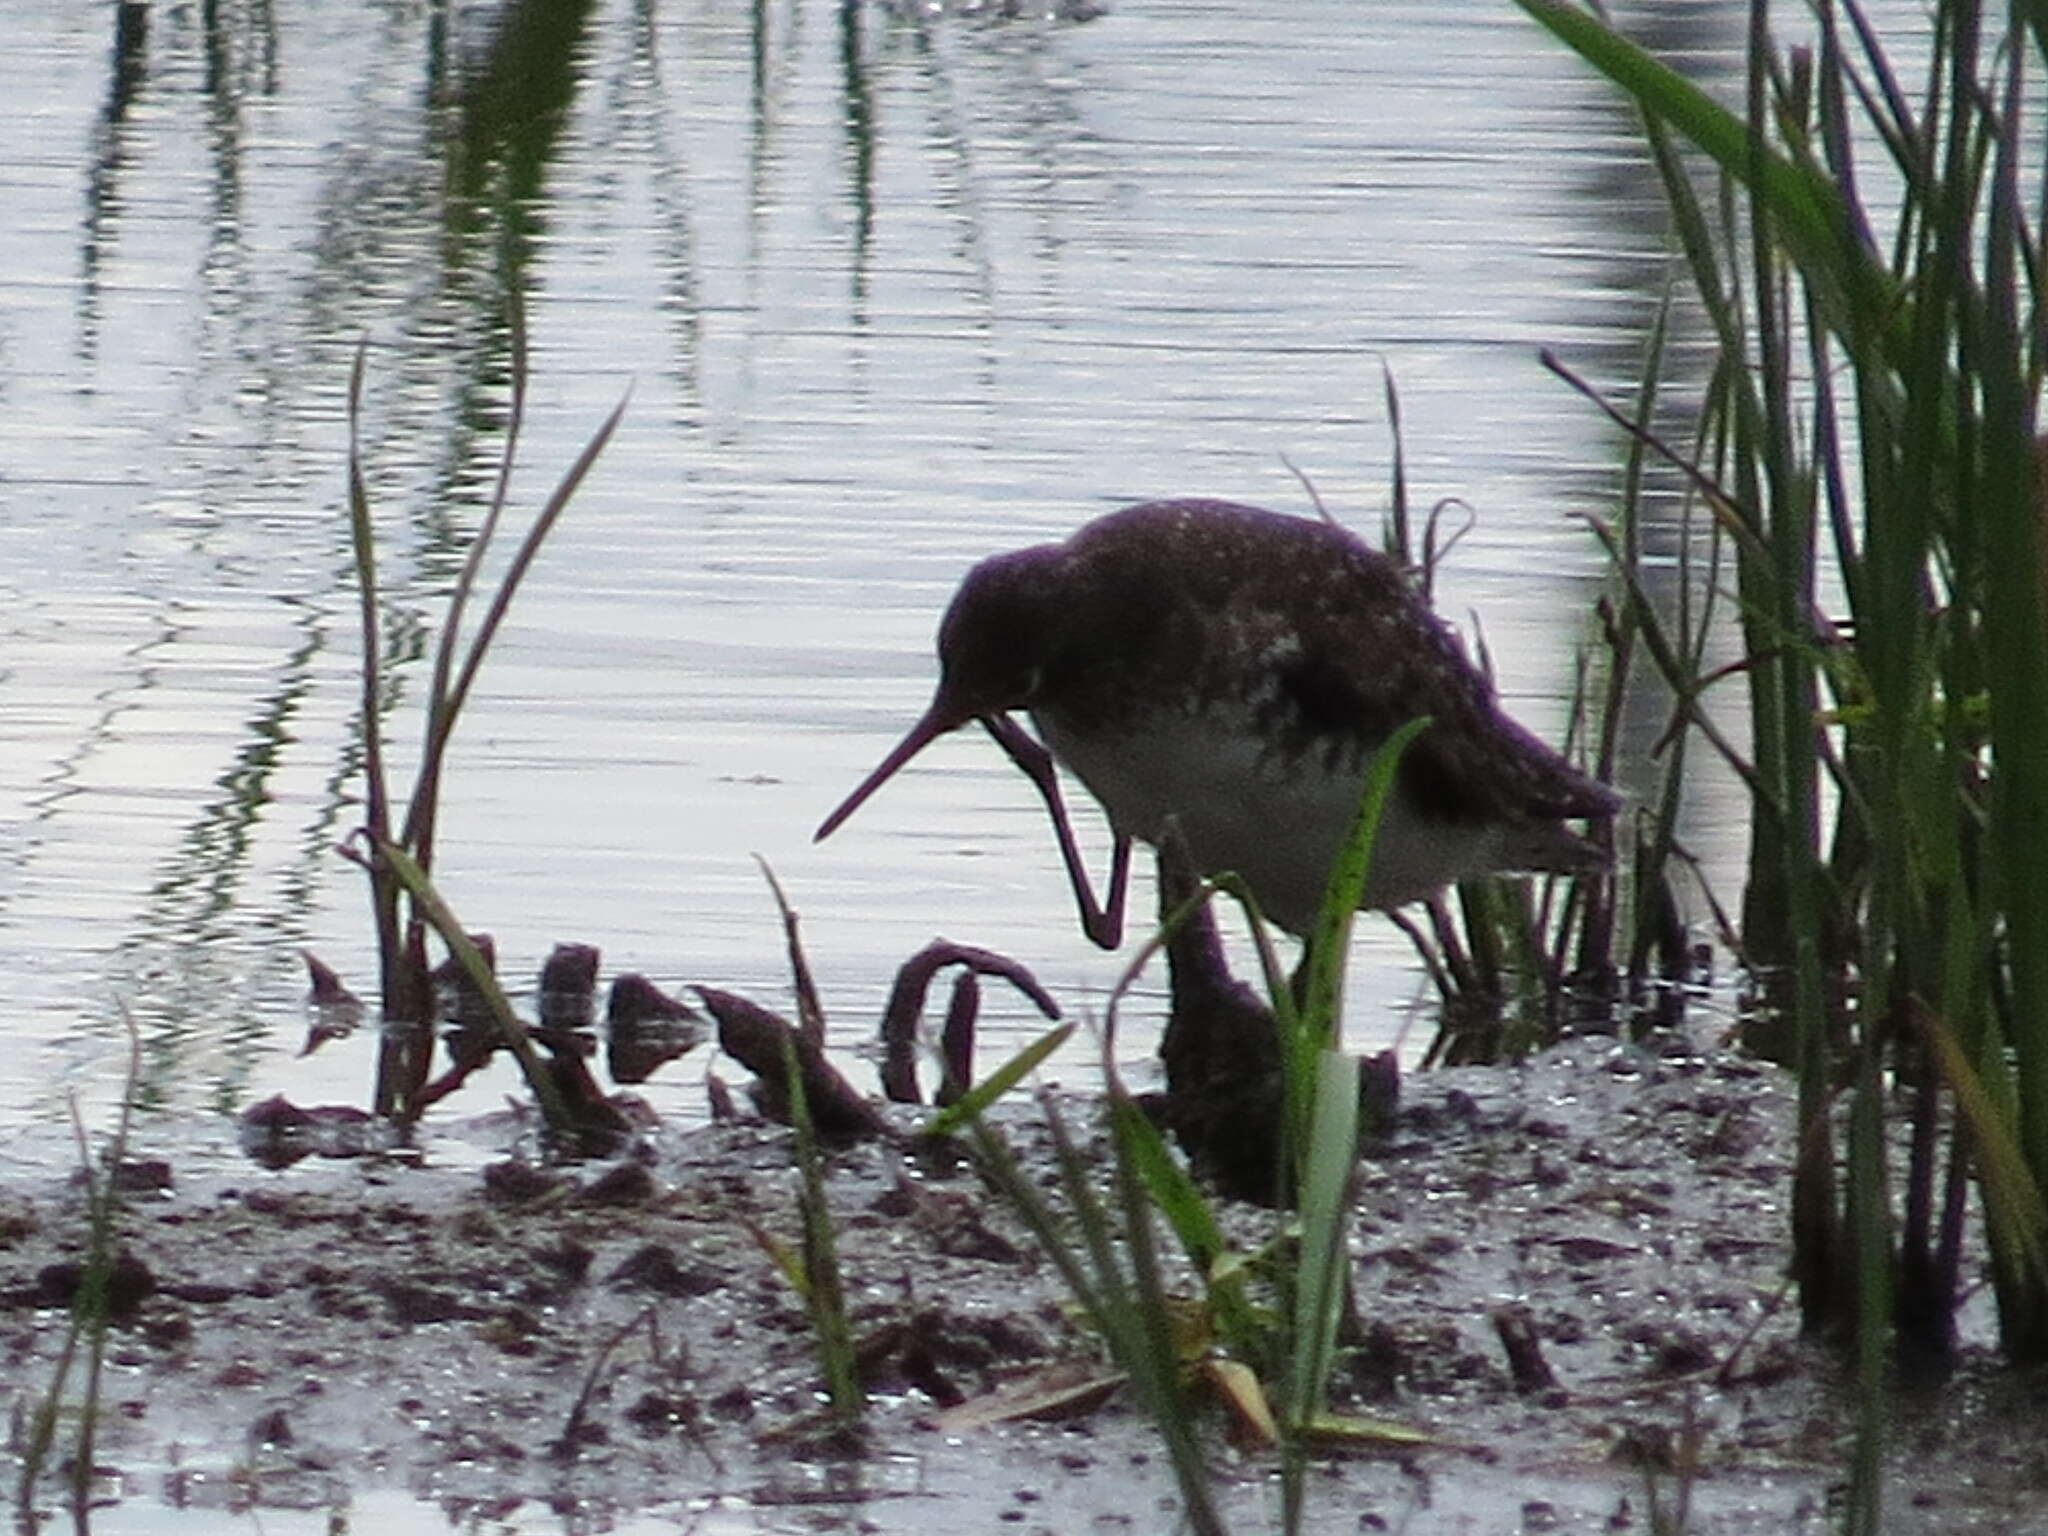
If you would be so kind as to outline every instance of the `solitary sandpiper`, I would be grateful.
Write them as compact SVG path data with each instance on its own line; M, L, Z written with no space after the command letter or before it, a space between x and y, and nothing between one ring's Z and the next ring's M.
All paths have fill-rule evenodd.
M1119 943L1132 838L1155 845L1172 817L1198 870L1241 874L1270 918L1297 935L1309 934L1336 853L1356 813L1372 753L1405 722L1427 715L1433 722L1406 752L1378 836L1362 906L1389 910L1481 873L1531 870L1569 872L1598 867L1605 855L1564 823L1612 818L1619 800L1503 713L1491 686L1396 564L1335 524L1211 500L1169 500L1131 506L1087 524L1067 540L985 559L968 574L939 627L940 685L922 719L818 829L826 836L936 736L978 720L1045 796L1088 936L1107 949ZM1107 899L1097 904L1059 795L1053 759L1069 768L1106 808L1114 839ZM1028 711L1043 745L1010 715Z

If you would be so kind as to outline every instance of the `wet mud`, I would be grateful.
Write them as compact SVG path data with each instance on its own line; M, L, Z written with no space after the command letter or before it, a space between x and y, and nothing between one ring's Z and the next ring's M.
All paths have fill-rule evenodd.
M1172 1531L1178 1505L1156 1433L1114 1386L1060 1397L1048 1420L1010 1419L985 1405L1019 1383L1104 1379L1102 1353L1070 1309L1057 1274L959 1155L888 1135L832 1150L826 1177L870 1416L858 1440L818 1432L821 1381L806 1312L760 1238L795 1244L798 1228L790 1132L760 1120L674 1131L647 1124L632 1156L563 1168L532 1161L533 1124L514 1112L440 1125L421 1151L192 1172L140 1132L126 1174L94 1485L105 1501L233 1510L345 1508L374 1490L401 1489L461 1527L597 1531L652 1517L706 1531ZM1309 1480L1312 1531L1622 1531L1817 1532L1835 1528L1855 1416L1839 1354L1802 1337L1785 1273L1791 1086L1770 1069L1731 1055L1586 1038L1509 1068L1459 1068L1415 1076L1362 1171L1352 1245L1361 1334L1338 1368L1334 1405L1423 1431L1425 1443L1321 1456ZM1983 1298L1964 1307L1964 1353L1948 1380L1900 1389L1890 1430L1888 1531L2048 1531L2048 1382L1997 1369ZM82 1187L56 1180L0 1193L0 1408L15 1427L0 1474L18 1484L24 1422L52 1379L86 1236ZM1235 1530L1273 1529L1280 1504L1274 1453L1232 1443L1220 1412L1204 1422L1221 1503ZM1050 1145L1033 1106L1021 1102L1002 1122L1026 1165L1050 1178ZM1271 1235L1270 1211L1224 1204L1247 1247ZM1095 1100L1062 1097L1069 1125L1092 1136ZM436 1146L468 1153L467 1168L437 1167ZM907 1134L928 1112L880 1110Z

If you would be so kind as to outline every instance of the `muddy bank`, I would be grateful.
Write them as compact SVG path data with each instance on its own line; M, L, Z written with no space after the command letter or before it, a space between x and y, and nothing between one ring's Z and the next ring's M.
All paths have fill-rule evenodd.
M98 1484L113 1505L280 1511L345 1508L392 1489L426 1502L419 1527L536 1531L675 1527L703 1531L1171 1531L1177 1505L1153 1432L1119 1396L1058 1422L962 1427L985 1394L1058 1365L1100 1366L1052 1271L961 1160L870 1142L831 1158L830 1191L873 1409L863 1450L834 1449L791 1433L816 1406L819 1385L804 1312L749 1228L796 1235L788 1134L765 1124L649 1132L641 1157L560 1172L519 1160L531 1128L507 1114L437 1127L420 1156L192 1172L143 1130L131 1154L168 1163L139 1177L122 1220L128 1290L108 1350ZM1517 1067L1419 1075L1367 1167L1353 1243L1366 1340L1339 1372L1339 1405L1427 1431L1429 1445L1328 1458L1313 1477L1313 1529L1351 1532L1649 1531L1684 1500L1694 1532L1830 1530L1853 1418L1832 1356L1801 1341L1784 1275L1790 1086L1770 1070L1733 1057L1581 1040ZM1900 1400L1888 1530L2048 1531L2047 1384L1989 1368L1987 1301L1964 1312L1973 1342L1955 1379ZM47 1382L64 1333L63 1269L83 1238L80 1191L56 1183L0 1193L0 1407L18 1427ZM1268 1529L1278 1508L1274 1457L1231 1447L1217 1421L1215 1472L1235 1529ZM1043 1166L1046 1144L1027 1105L1006 1119L1019 1151ZM437 1168L437 1148L495 1148L482 1171ZM1231 1208L1246 1243L1269 1230L1265 1212ZM4 1475L16 1484L23 1438L17 1426Z

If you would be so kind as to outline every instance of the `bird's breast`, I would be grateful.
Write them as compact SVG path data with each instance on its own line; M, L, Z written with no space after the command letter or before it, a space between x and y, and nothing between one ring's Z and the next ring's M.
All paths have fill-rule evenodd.
M1052 752L1094 794L1118 831L1156 845L1169 816L1177 821L1198 868L1207 874L1233 869L1251 885L1267 915L1297 934L1311 926L1336 854L1352 827L1364 789L1370 748L1360 745L1283 749L1248 708L1195 713L1161 710L1114 727L1080 726L1056 710L1033 710L1032 719ZM1427 895L1484 860L1478 830L1425 817L1406 793L1396 792L1383 818L1364 906L1393 907Z

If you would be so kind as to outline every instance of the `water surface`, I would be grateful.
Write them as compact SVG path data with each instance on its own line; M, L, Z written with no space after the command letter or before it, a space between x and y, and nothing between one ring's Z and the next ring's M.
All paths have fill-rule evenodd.
M625 422L536 567L458 736L438 868L448 898L523 979L557 939L601 944L608 966L786 1000L781 932L753 855L770 860L793 899L838 1028L866 1033L898 961L937 933L1013 953L1082 1012L1097 1011L1122 962L1086 945L1031 789L980 736L942 742L822 848L810 831L925 703L937 613L968 564L1140 498L1195 493L1309 511L1294 465L1341 517L1376 535L1394 455L1383 376L1398 380L1410 497L1471 523L1440 581L1444 611L1487 646L1514 712L1555 736L1601 571L1578 514L1612 512L1618 441L1536 361L1547 345L1611 388L1627 389L1667 261L1654 197L1611 96L1507 5L1121 3L1087 22L864 6L558 3L490 7L14 5L0 62L0 551L0 969L10 988L0 1129L55 1124L71 1089L103 1108L125 1069L122 1010L140 1027L146 1103L186 1120L265 1096L361 1101L370 1065L360 1042L299 1062L302 945L370 991L375 977L362 879L333 849L360 818L358 629L344 518L345 390L353 350L369 346L362 425L397 665L386 720L409 761L429 637L487 498L507 415L509 292L525 293L534 371L513 508L531 510L614 402L631 392ZM1427 997L1403 939L1367 921L1350 1025L1360 1046L1427 1035ZM1734 15L1695 5L1653 11L1710 69L1740 43ZM1710 786L1695 813L1701 852L1733 857ZM652 1089L663 1109L696 1111L695 1065ZM1016 1044L1028 1015L991 993L996 1048Z

